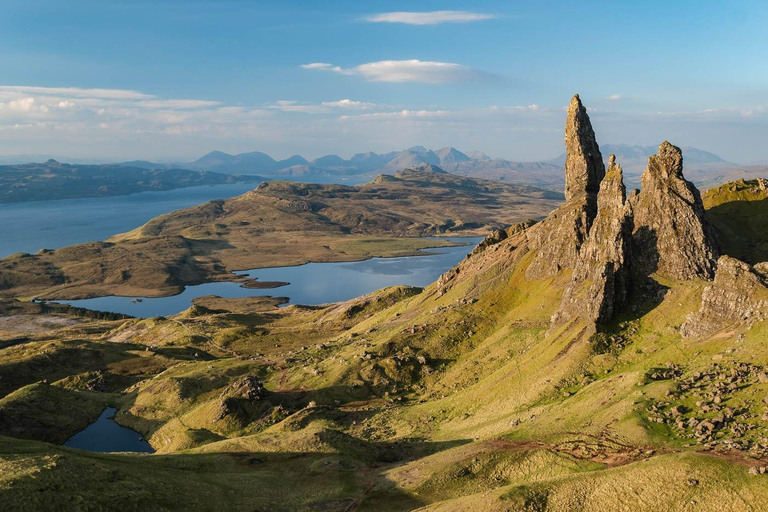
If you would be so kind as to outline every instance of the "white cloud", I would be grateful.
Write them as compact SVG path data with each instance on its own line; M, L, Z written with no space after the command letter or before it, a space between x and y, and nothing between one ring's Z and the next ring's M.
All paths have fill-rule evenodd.
M613 94L608 96L604 99L609 100L618 100L622 98L619 94Z
M326 106L300 102L293 100L279 100L274 103L266 106L269 109L273 109L285 112L289 112L313 114L329 113L331 110Z
M479 77L480 73L466 66L454 63L426 61L421 61L417 59L409 60L386 60L362 64L352 68L343 68L324 63L303 64L302 68L330 71L346 75L353 75L360 76L369 81L403 83L409 82L433 84L439 84L464 81Z
M10 101L8 104L8 108L11 110L24 111L30 111L34 109L35 103L35 99L30 97L17 100Z
M372 15L364 18L366 21L378 23L397 23L413 25L431 25L445 23L462 23L486 20L495 18L495 15L462 11L431 11L429 12L389 12Z
M358 109L362 110L376 107L376 104L372 103L359 101L355 101L348 99L342 99L342 100L327 102L323 102L322 105L328 107L334 108L351 109Z
M448 110L436 110L432 111L426 110L405 110L390 112L379 112L368 114L364 114L352 116L341 116L339 119L344 121L358 119L398 119L421 118L423 119L439 117L444 117L456 113Z
M137 103L138 106L151 109L163 108L174 109L193 109L217 106L221 104L220 102L216 101L185 99L177 99L175 100L145 100Z
M284 112L295 112L313 114L327 114L332 112L336 109L353 110L365 110L378 106L373 103L357 101L346 99L334 101L328 101L317 104L306 102L301 102L294 100L279 100L266 106L270 109L280 110Z
M48 95L74 97L81 97L103 99L113 99L134 100L154 98L154 96L131 90L113 89L87 89L71 87L62 88L58 87L18 86L6 86L0 86L0 94L5 93L15 93L41 95Z
M301 65L302 68L307 69L329 69L333 68L333 65L328 63L323 63L317 62L319 63L313 63L305 64Z

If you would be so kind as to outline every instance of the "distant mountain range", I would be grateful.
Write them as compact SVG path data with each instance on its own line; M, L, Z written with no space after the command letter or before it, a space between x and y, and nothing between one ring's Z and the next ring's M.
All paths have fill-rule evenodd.
M490 157L479 151L464 152L452 147L432 150L419 145L403 150L380 154L372 152L358 153L348 159L335 155L328 155L312 160L296 155L279 161L262 152L252 152L233 155L216 150L192 162L157 163L144 161L126 162L122 165L151 169L162 168L180 168L229 174L257 174L268 178L323 182L334 181L360 182L367 181L377 174L393 174L403 169L412 168L424 164L435 165L455 175L562 190L563 185L562 170L565 159L564 154L550 160L542 161L519 162ZM691 146L683 148L687 171L699 185L705 186L722 178L730 178L734 174L725 172L740 167L712 153ZM658 147L620 144L602 146L605 161L612 152L624 168L628 184L634 186L638 184L640 175L646 164L648 157L656 153Z
M625 168L639 164L644 167L649 157L657 153L659 146L648 146L617 144L606 144L601 147L601 152L606 163L610 154L615 154L619 163ZM727 161L715 154L692 147L682 147L685 164L726 164L732 166L737 165ZM547 161L560 167L565 164L565 153L554 159Z
M540 187L562 192L564 184L562 171L565 159L564 154L550 160L536 161L513 161L491 157L479 151L461 151L453 147L431 150L420 145L403 150L380 154L372 152L357 153L347 160L335 154L309 160L298 154L278 161L264 152L251 152L232 155L219 151L213 151L192 162L172 162L162 163L139 160L107 165L94 166L89 171L126 168L150 170L184 170L232 175L260 176L270 180L288 180L319 183L342 182L351 184L368 182L378 174L393 174L401 170L425 164L438 166L448 172L460 176L492 180L506 183ZM766 177L766 166L742 166L727 161L716 154L693 147L683 147L686 175L698 186L704 188L742 177L749 178ZM639 185L639 178L646 165L648 157L656 153L658 147L620 144L606 144L601 149L605 161L612 152L625 170L625 180L628 186L635 187ZM221 181L219 176L210 176L202 180Z

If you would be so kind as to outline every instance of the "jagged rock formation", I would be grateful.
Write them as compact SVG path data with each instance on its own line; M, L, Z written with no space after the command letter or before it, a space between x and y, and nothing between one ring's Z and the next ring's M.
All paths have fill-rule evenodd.
M597 200L598 206L597 215L590 230L588 238L579 251L579 258L570 284L564 294L560 310L553 317L553 325L577 316L592 322L604 323L611 319L614 313L625 305L630 281L629 268L629 251L632 226L626 203L626 193L621 165L616 164L614 155L611 154L609 168L601 184Z
M633 199L634 229L633 257L638 270L646 275L656 272L671 278L684 280L698 278L712 279L719 251L714 232L706 218L700 194L696 187L683 177L683 160L681 150L666 141L660 145L658 154L649 158L648 166L642 176L640 193Z
M473 258L496 245L503 245L518 259L528 252L534 253L525 272L526 280L551 277L564 269L573 269L571 281L564 292L560 309L552 317L552 326L578 317L593 325L610 321L616 313L626 306L632 281L637 278L643 281L654 273L681 280L713 277L719 250L714 231L706 217L699 191L683 177L682 151L665 140L660 146L657 154L650 157L642 181L643 190L627 196L621 167L611 154L608 172L604 169L598 144L586 111L576 94L568 110L565 144L567 152L565 170L567 202L538 224L517 225L514 235L509 230L494 232L467 259ZM459 265L438 279L438 293L444 293L461 273L464 266Z
M706 287L702 295L702 303L699 311L689 314L680 331L683 337L695 337L711 334L729 325L737 323L748 327L757 322L768 320L768 283L765 278L749 265L737 259L727 256L721 256L718 261L714 282Z
M566 158L565 165L565 178L566 182L565 191L566 201L586 194L594 198L598 192L605 173L605 169L601 153L588 115L577 94L573 96L569 106L565 131Z
M681 150L668 142L662 143L657 154L649 158L648 165L642 177L642 191L626 197L622 170L611 154L608 172L604 171L599 148L586 112L578 97L574 96L568 111L566 126L566 161L565 170L567 203L537 225L526 231L529 248L537 252L526 273L528 279L550 276L564 268L573 268L572 280L564 293L560 309L552 318L553 326L577 317L592 324L608 322L626 304L632 274L642 278L655 272L676 279L713 278L719 249L713 229L706 218L700 194L696 188L682 176L683 162Z
M565 132L566 157L565 170L566 187L565 192L567 203L556 210L543 221L528 231L528 239L531 249L537 249L537 255L526 272L526 278L531 279L551 276L563 268L573 268L577 263L579 250L586 239L590 227L597 213L597 195L605 170L601 155L589 117L578 96L574 95L568 110Z

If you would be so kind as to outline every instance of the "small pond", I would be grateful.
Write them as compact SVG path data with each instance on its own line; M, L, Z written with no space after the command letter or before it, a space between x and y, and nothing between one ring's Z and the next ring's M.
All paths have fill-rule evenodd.
M83 430L69 438L63 446L94 452L138 452L151 453L155 451L140 433L120 425L113 419L117 409L108 406L101 414L97 420Z

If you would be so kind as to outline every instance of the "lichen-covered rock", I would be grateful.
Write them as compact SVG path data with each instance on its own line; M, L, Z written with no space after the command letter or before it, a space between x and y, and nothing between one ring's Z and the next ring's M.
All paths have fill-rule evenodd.
M583 199L573 199L553 212L546 218L526 231L526 238L529 249L538 251L527 269L525 274L527 279L536 279L551 276L565 268L574 268L578 260L578 252L587 237L589 225L592 223L591 210Z
M597 196L605 171L601 155L589 117L578 96L574 95L569 107L566 121L565 134L566 157L565 170L566 187L565 191L566 203L552 213L544 220L526 231L530 249L536 250L537 254L526 271L526 278L535 279L550 276L565 268L574 268L578 259L578 253L586 238L597 211Z
M629 267L629 252L632 224L626 204L626 194L621 166L615 163L615 157L611 154L609 168L602 182L598 196L598 210L587 239L580 249L578 262L574 270L571 283L565 291L559 311L552 317L553 325L579 316L589 322L605 323L613 317L614 312L622 308L626 303L630 280Z
M712 279L719 251L714 232L706 217L700 194L694 185L683 177L683 157L680 149L665 141L660 146L657 154L649 158L648 165L641 178L641 191L632 201L634 220L633 247L633 261L639 271L646 275L656 272L671 278L685 280L697 278Z
M755 323L768 320L768 283L746 263L728 256L721 256L718 261L714 282L705 288L702 294L702 302L699 311L689 314L680 330L683 337L698 337L708 335L733 324L739 324L747 327Z
M496 244L504 240L508 237L506 230L495 230L478 244L468 255L469 258L483 251L488 247Z
M598 192L605 173L605 169L602 156L587 112L577 93L572 99L568 109L565 131L566 159L565 166L565 196L567 200L586 195L596 196Z
M269 394L258 377L251 375L247 375L235 381L224 389L221 394L219 399L218 406L214 412L213 422L218 422L225 419L243 424L247 423L255 410L260 410L271 406L267 403L260 402Z

